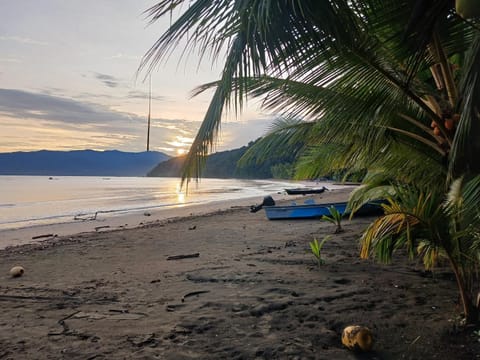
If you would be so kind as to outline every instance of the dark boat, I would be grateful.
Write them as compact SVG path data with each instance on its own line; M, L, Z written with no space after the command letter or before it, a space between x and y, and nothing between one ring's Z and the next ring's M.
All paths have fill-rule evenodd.
M347 202L338 202L334 203L314 204L307 204L283 206L262 206L265 210L267 218L270 220L285 219L298 219L319 218L325 215L330 215L329 207L334 206L342 215L347 215ZM355 212L355 216L371 216L383 213L383 209L381 205L382 202L369 202Z
M290 195L298 195L317 194L322 193L326 190L328 190L327 188L323 187L321 188L297 188L285 189L286 193Z

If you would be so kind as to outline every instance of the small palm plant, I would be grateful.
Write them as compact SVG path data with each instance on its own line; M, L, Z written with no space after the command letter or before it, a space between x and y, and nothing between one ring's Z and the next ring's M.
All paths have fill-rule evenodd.
M466 323L476 323L479 319L479 310L476 305L476 299L479 291L480 241L480 175L466 182L461 177L452 183L446 198L442 192L429 191L425 192L411 187L397 188L396 197L389 199L389 204L383 205L385 214L375 220L367 229L362 238L361 258L366 258L372 255L383 262L390 262L395 251L401 248L406 248L411 259L417 254L422 258L426 269L432 269L442 260L449 265L455 276Z
M321 219L324 220L328 221L336 225L336 229L334 233L337 234L343 232L343 229L341 225L343 215L338 210L335 206L334 207L333 205L328 208L330 215L323 215Z
M316 238L311 242L309 243L312 254L314 255L317 260L317 263L319 267L325 263L326 262L322 259L321 252L321 251L325 243L325 242L331 237L327 236L320 242L320 244Z

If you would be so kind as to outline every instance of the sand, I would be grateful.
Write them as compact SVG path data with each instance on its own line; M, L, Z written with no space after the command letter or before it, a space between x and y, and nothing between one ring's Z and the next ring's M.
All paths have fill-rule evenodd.
M251 214L247 205L236 205L232 208L205 214L152 222L136 228L83 233L0 250L0 359L417 359L475 359L480 352L478 338L472 330L458 327L460 310L455 282L448 269L439 269L433 274L424 272L420 263L408 261L400 254L392 265L377 264L371 260L359 260L359 235L373 218L360 218L344 222L344 233L334 235L335 225L317 220L267 221L263 211ZM374 352L355 354L341 345L341 334L343 327L354 324L367 325L375 335ZM307 244L314 238L322 239L331 234L323 249L325 264L318 268ZM315 197L325 201L346 199L348 192L338 190ZM14 264L25 267L25 276L10 279L8 272ZM171 256L195 254L189 258L168 261Z

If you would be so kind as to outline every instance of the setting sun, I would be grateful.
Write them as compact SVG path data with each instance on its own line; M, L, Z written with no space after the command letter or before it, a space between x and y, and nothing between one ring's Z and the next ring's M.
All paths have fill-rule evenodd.
M187 150L179 148L177 150L176 148L177 155L182 155L186 154Z

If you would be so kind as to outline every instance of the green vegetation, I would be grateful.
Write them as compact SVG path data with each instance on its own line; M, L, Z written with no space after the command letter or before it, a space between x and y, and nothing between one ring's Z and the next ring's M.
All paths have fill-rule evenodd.
M279 179L292 179L294 175L294 164L292 163L278 163L280 164L275 164L271 166L270 171L271 169L272 178Z
M280 156L272 157L260 163L253 161L248 163L244 162L238 163L243 156L253 146L254 142L251 142L248 146L228 151L219 152L209 155L206 159L205 167L202 176L208 178L251 178L260 179L264 178L289 179L293 178L293 166L294 156ZM160 163L148 172L147 176L170 177L180 177L185 161L185 156L179 156Z
M385 214L374 221L363 235L361 257L366 258L373 254L380 260L384 262L390 262L394 251L400 248L406 248L411 258L417 255L421 257L426 269L431 270L440 262L447 263L454 272L467 321L474 322L478 317L478 309L475 305L477 292L480 239L480 210L478 205L480 201L480 176L465 183L462 178L453 182L446 198L443 193L436 191L426 191L410 187L402 187L395 190L396 198L389 198L389 204L384 206Z
M339 212L337 208L333 205L328 208L330 215L323 215L321 219L327 221L328 221L336 225L335 234L337 234L343 232L342 226L341 225L343 214Z
M312 254L314 255L317 261L318 266L320 267L326 262L322 259L321 252L321 251L325 243L330 237L326 236L319 244L318 241L315 237L313 241L309 243Z
M480 150L480 32L477 19L467 21L456 14L454 2L449 0L426 1L408 0L288 0L268 1L236 0L217 2L206 1L164 0L149 10L152 19L175 14L177 6L186 3L179 16L146 56L142 66L154 65L188 36L187 52L196 48L203 54L210 50L213 58L226 57L220 80L198 87L195 94L214 88L213 97L200 129L187 156L182 176L186 180L200 176L206 157L217 137L224 109L240 110L247 96L262 99L264 108L282 115L268 134L245 154L246 159L265 160L280 152L298 155L294 173L297 178L314 178L327 174L365 174L362 187L354 193L349 205L353 210L368 200L387 198L386 213L369 228L362 240L362 257L374 256L387 262L398 248L406 248L411 256L421 255L428 270L445 260L455 274L466 320L470 323L479 321L475 300L480 284L477 270L480 264L480 162L477 158ZM464 6L469 0L462 0L462 14L468 14Z

